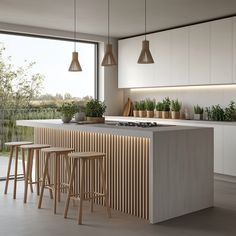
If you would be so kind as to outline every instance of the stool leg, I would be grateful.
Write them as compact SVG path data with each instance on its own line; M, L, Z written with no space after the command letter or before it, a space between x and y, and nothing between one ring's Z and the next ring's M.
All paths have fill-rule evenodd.
M28 202L27 201L28 185L30 173L31 159L31 149L28 149L28 155L27 164L25 176L25 182L24 197L24 203Z
M43 175L42 185L41 187L40 196L38 204L38 208L40 209L41 208L42 200L43 195L44 191L46 176L48 172L48 162L50 154L48 153L47 153L45 165Z
M14 146L11 146L10 149L10 154L8 164L7 174L6 178L5 189L4 194L7 194L9 180L11 167L12 159L13 158Z
M40 187L39 184L39 150L36 150L36 155L35 159L36 157L35 166L35 176L36 180L37 194L39 196Z
M60 164L61 158L58 154L57 159L58 159L57 162L57 191L58 201L59 203L61 199L60 194L61 186L60 182L61 184L60 179Z
M72 188L73 184L73 181L75 177L75 172L77 161L78 160L73 160L72 167L72 172L70 176L69 185L69 187L66 200L64 212L64 218L68 217L67 216L69 206L70 200L70 196L72 191L73 192Z
M25 179L25 153L23 148L22 151L22 163L23 175Z
M85 182L84 184L85 172L85 161L83 160L82 159L80 165L81 163L80 171L81 169L80 184L80 196L79 209L79 213L78 224L82 224L82 208L84 197L84 186Z
M15 167L14 176L15 174L14 179L14 186L13 195L13 199L16 199L16 195L17 183L17 177L18 163L18 146L17 145L15 149L16 153L15 162Z
M57 199L57 195L58 181L57 183L58 179L58 173L57 175L58 171L58 167L57 169L58 163L57 165L58 160L57 155L55 155L54 160L54 214L56 214Z
M104 194L105 204L107 209L107 213L109 218L111 217L110 207L109 206L108 197L106 183L106 179L105 168L104 159L102 158L103 159L99 159L99 162L100 172L102 176L101 175L102 179L102 186Z
M92 194L91 205L91 212L93 212L94 198L94 176L95 172L94 174L95 170L95 166L94 168L95 164L95 160L91 160L91 190Z
M47 167L46 177L47 176L48 184L50 187L51 184L49 172ZM53 199L53 193L51 188L49 189L50 199Z
M34 154L34 150L31 150L30 153L30 171L28 176L30 180L30 185L31 193L33 193L33 186L32 182L33 182L32 176L33 168L33 162Z

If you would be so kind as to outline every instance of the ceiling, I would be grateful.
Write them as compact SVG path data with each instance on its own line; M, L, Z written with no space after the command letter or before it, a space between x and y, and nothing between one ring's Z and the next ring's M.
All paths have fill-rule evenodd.
M236 14L236 0L147 0L147 31L154 31L207 20L220 17ZM16 24L68 31L73 31L73 0L0 0L0 22ZM144 0L110 0L110 34L114 37L121 38L144 33ZM77 0L77 32L101 35L107 35L107 0Z

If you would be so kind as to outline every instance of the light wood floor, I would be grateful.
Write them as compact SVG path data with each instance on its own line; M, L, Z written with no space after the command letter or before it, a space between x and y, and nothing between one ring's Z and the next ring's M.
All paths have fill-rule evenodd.
M149 235L162 236L206 236L211 235L218 236L236 236L236 184L217 181L215 183L215 207L195 213L164 222L157 225L150 225L147 221L126 215L112 210L112 219L106 218L106 212L103 207L95 206L95 211L92 215L86 206L84 213L84 225L77 225L77 207L71 207L68 215L69 219L64 219L62 213L63 211L64 201L61 203L57 215L53 215L51 200L47 199L43 202L43 209L37 210L37 198L34 194L30 195L27 204L23 204L23 182L20 183L16 201L12 199L12 187L10 184L8 196L3 194L4 182L0 182L0 236L7 236L68 236L78 235L87 236L114 236L119 235L126 236L145 236Z

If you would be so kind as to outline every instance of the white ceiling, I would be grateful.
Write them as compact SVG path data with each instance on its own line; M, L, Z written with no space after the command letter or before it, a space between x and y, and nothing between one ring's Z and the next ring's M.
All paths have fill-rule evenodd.
M229 15L236 14L236 0L147 0L147 31L154 31L163 29L192 23ZM73 0L0 0L0 22L32 26L69 31L73 31ZM144 0L110 0L111 11L110 26L111 36L120 38L144 33ZM107 0L77 0L77 12L78 16L77 31L82 33L86 33L100 35L107 35Z

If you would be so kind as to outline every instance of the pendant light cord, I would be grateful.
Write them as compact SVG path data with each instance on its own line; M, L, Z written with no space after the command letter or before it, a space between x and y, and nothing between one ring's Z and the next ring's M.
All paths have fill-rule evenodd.
M76 52L76 0L74 0L74 52Z
M108 45L110 42L110 0L108 0Z
M146 39L146 0L145 1L145 41Z

